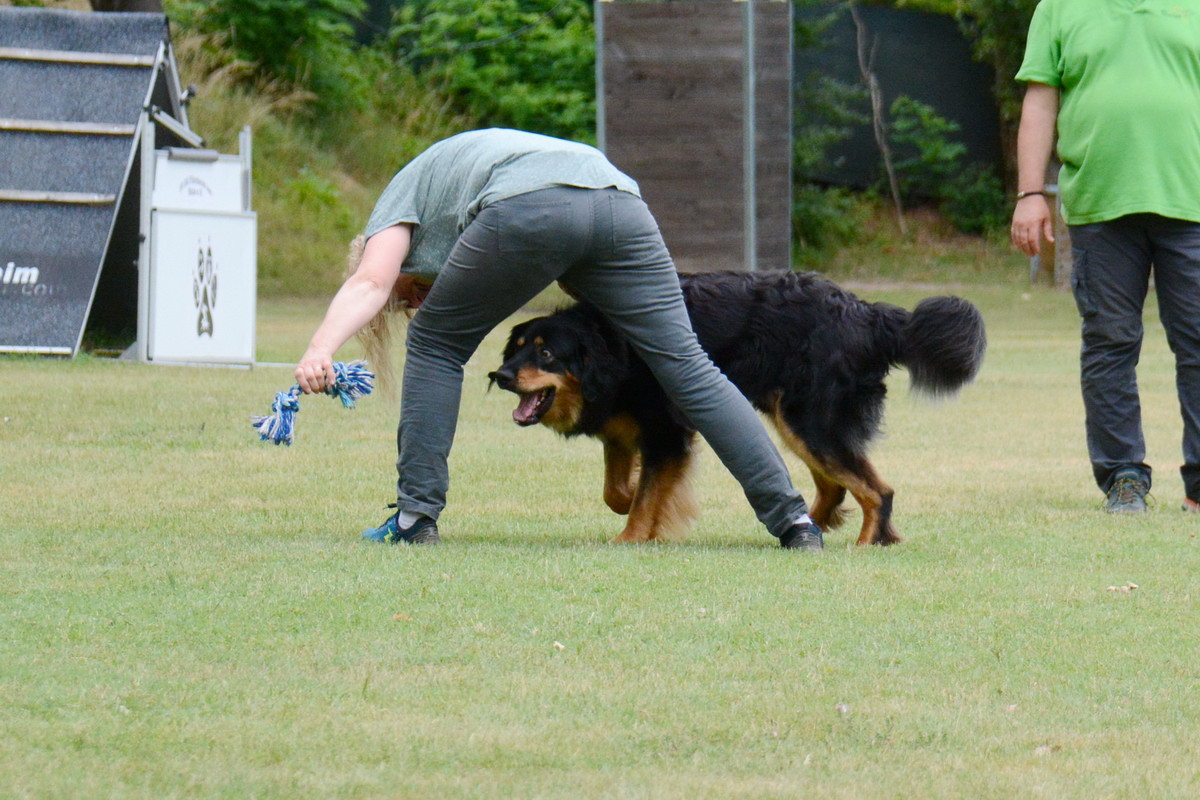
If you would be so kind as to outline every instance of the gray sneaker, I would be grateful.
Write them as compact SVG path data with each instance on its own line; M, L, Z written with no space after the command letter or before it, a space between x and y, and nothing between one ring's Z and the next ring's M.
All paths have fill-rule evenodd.
M1109 513L1121 513L1126 514L1147 512L1147 504L1146 499L1149 492L1149 483L1144 473L1136 469L1124 469L1117 472L1107 494L1105 505L1105 510Z
M796 523L780 539L781 547L788 549L795 549L813 552L821 552L823 548L823 536L820 528L814 523Z

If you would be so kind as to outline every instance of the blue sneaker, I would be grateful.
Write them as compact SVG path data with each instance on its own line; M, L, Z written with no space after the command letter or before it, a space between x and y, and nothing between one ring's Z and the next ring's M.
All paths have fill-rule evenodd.
M1109 513L1134 514L1147 512L1146 498L1149 492L1149 482L1143 472L1137 469L1127 468L1117 472L1106 496L1105 510Z
M402 542L415 545L436 545L440 543L440 539L435 520L428 517L422 516L408 528L399 528L397 519L398 514L393 514L385 523L378 527L362 531L362 537L367 540L381 543L396 544Z

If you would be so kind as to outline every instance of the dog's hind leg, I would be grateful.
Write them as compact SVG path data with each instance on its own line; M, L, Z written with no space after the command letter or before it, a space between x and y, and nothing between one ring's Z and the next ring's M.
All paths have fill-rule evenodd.
M833 502L833 498L843 499L845 491L849 491L862 508L864 521L856 544L863 545L872 544L889 545L901 541L891 522L893 491L878 475L869 461L864 456L855 457L852 467L833 459L817 457L777 409L772 419L786 445L805 462L817 481L817 497L810 514L818 525L822 524L817 514L829 514L827 520L833 528L841 519L840 502Z
M830 460L819 461L808 466L816 473L819 469L827 480L843 488L842 492L849 491L862 508L863 520L857 544L862 545L874 544L889 545L901 541L891 522L892 505L894 492L878 475L869 461L864 457L858 457L852 467ZM816 512L811 515L817 520Z
M845 517L845 511L842 505L847 491L845 487L838 484L829 478L817 468L810 466L810 471L814 480L816 491L814 500L810 507L810 515L816 524L826 531L837 528L843 524Z
M903 541L892 525L891 519L894 491L878 475L870 462L864 456L851 468L835 469L835 474L830 477L847 487L863 509L863 523L857 543L861 545L873 544L890 545Z
M816 494L810 506L809 514L816 524L823 529L828 530L838 528L844 521L845 513L842 507L846 492L846 487L830 477L823 463L813 455L804 441L787 422L782 412L777 408L772 418L776 428L785 444L808 466L814 480Z
M698 508L693 495L690 477L691 455L690 451L683 456L648 465L644 463L625 529L612 541L624 543L645 542L662 539L677 539L685 537L692 521L698 516Z

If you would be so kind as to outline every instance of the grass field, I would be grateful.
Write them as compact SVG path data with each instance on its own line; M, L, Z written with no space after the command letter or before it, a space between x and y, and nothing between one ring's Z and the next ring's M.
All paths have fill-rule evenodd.
M956 401L932 405L910 399L905 374L897 372L876 464L897 490L896 522L907 542L889 549L851 547L858 512L816 558L782 552L757 524L734 483L706 449L697 479L703 518L682 544L623 548L604 544L622 526L600 501L601 448L511 424L512 395L483 389L501 346L496 333L469 366L441 548L391 548L360 543L358 531L383 520L393 491L395 399L374 395L349 414L324 397L305 400L292 449L259 444L245 420L291 383L290 371L153 367L96 359L0 358L7 389L0 409L0 797L795 798L1188 798L1200 796L1199 520L1180 513L1179 424L1170 356L1156 322L1150 322L1140 378L1157 504L1143 518L1106 517L1085 458L1077 375L1077 323L1069 294L974 285L964 290L985 311L992 343L980 378ZM318 319L319 304L273 301L260 311L260 359L294 360ZM918 291L863 291L865 297L912 304Z

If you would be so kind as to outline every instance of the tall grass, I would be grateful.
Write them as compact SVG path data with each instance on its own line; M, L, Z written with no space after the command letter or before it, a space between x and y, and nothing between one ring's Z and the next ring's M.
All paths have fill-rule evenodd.
M369 104L340 118L311 118L312 96L285 83L252 78L249 66L234 59L217 38L184 31L174 37L182 79L198 86L199 92L189 111L194 129L207 137L211 147L227 152L236 151L238 132L248 124L254 133L254 205L259 221L259 291L266 296L328 296L341 281L348 242L362 230L377 196L400 167L436 140L472 126L467 120L450 111L445 97L370 51L363 50L364 72L371 76L373 90Z
M857 512L818 558L782 552L755 522L735 483L704 450L697 480L702 517L689 540L677 545L618 547L603 543L622 527L601 501L600 447L511 424L512 395L484 389L504 332L496 331L469 365L440 549L364 545L357 531L382 520L393 489L395 402L377 394L347 413L325 398L306 398L290 450L257 443L246 420L292 381L288 369L182 369L99 360L0 359L10 389L0 400L0 795L15 797L926 798L1188 798L1200 795L1200 736L1197 519L1179 512L1179 423L1169 354L1160 331L1150 328L1140 372L1156 504L1145 517L1114 519L1103 514L1083 451L1074 311L1066 294L981 287L963 291L983 308L992 343L982 373L957 401L931 405L909 399L904 374L893 375L886 436L875 448L876 465L897 491L896 522L907 542L888 549L852 547ZM319 303L265 303L260 356L281 362L297 357L321 310ZM870 291L867 296L911 305L918 291Z
M852 205L855 235L828 252L806 251L801 262L805 268L818 270L844 282L872 283L911 283L946 286L967 285L1007 285L1014 288L1029 283L1029 260L1015 251L1004 232L995 231L985 235L964 234L957 231L942 217L930 209L916 209L906 212L908 232L900 234L892 210L865 195Z

